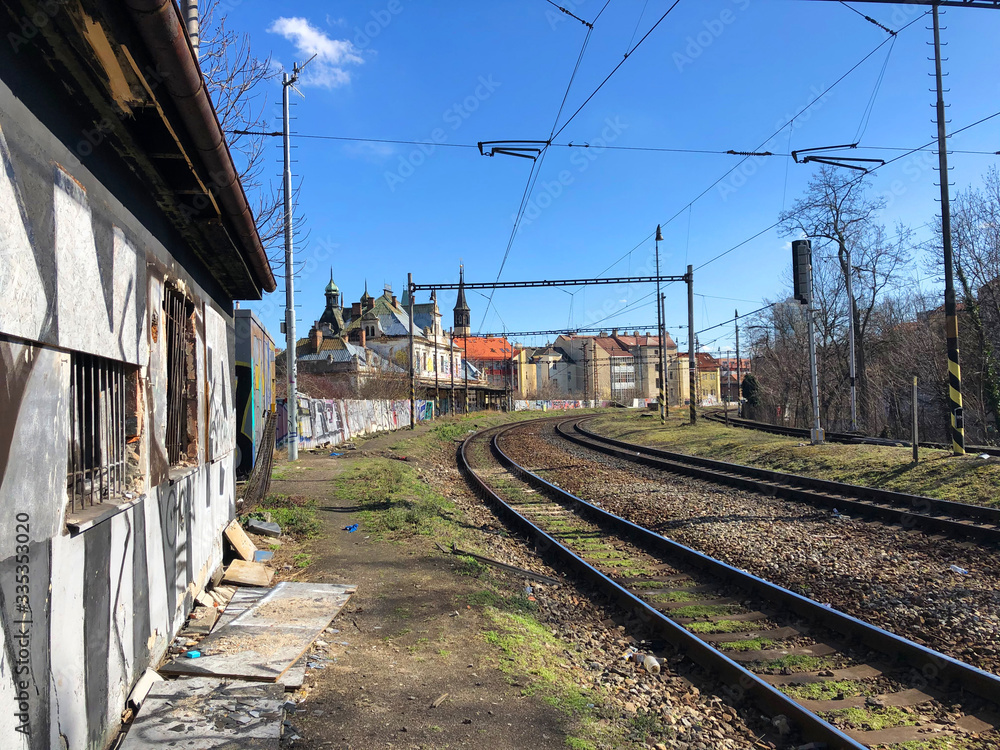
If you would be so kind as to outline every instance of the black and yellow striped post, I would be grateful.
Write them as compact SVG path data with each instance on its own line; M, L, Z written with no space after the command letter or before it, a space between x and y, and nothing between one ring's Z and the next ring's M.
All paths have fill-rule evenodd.
M950 417L950 435L954 455L964 455L965 445L959 350L957 308L954 288L947 153L947 141L941 58L939 7L933 4L933 25L937 97L936 108L940 179L943 255L945 275L945 305Z

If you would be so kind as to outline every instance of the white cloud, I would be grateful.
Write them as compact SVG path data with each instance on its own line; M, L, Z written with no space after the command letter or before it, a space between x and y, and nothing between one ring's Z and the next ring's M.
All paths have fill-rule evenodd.
M306 18L296 17L279 17L268 27L267 32L279 34L294 45L302 63L315 55L300 77L300 85L332 88L350 83L350 75L345 66L364 62L352 41L331 39L325 32L314 26Z

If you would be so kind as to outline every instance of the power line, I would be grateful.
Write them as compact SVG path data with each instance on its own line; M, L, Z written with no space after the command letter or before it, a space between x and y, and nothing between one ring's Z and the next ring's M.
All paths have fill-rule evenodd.
M680 0L676 0L650 29L625 55L622 61L619 62L588 97L584 101L580 106L554 134L552 137L557 137L573 120L610 79L625 62L628 58L652 33L660 24L672 11L679 4Z

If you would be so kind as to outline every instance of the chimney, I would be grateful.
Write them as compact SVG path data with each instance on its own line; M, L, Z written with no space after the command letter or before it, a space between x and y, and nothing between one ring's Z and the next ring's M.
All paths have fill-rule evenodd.
M366 306L366 310L371 310L374 306L375 301L374 298L368 298Z
M391 298L391 303L393 307L397 307L398 306L397 302L397 298L396 295L392 295Z
M617 337L618 335L618 330L617 328L613 328L611 333L612 337Z
M362 326L360 329L360 346L365 349L366 346L366 334L365 330Z
M351 308L351 317L355 318L361 315L362 312L361 307L362 307L361 302L353 302Z
M633 332L633 336L636 337L640 336L639 335L639 331L637 330Z
M323 334L318 325L318 320L314 325L314 326L311 332L312 336L312 344L313 352L319 352L323 339Z

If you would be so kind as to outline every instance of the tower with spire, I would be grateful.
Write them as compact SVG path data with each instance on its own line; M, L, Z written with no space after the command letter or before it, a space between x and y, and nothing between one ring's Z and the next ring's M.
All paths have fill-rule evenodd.
M325 327L328 331L325 335L340 336L344 329L343 313L340 298L340 291L333 279L333 273L331 267L330 280L324 291L326 299L326 307L318 322L318 327Z
M466 300L464 284L464 264L460 266L460 281L456 303L454 310L454 336L467 337L471 334L471 323L470 325L471 312Z

